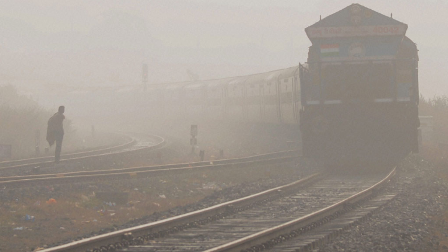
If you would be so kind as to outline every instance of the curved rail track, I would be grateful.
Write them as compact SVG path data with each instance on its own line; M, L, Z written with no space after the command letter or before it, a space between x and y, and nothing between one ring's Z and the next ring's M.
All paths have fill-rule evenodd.
M137 143L136 139L129 136L126 136L127 139L125 143L110 147L96 149L94 150L65 154L61 155L62 160L86 156L102 154L108 152L119 151L134 145ZM37 164L50 162L54 161L54 156L43 156L45 157L40 157L24 159L17 160L5 161L0 162L0 169L6 168L19 167L22 165Z
M191 171L217 169L236 166L241 167L258 165L263 164L279 164L283 162L290 162L298 158L295 151L286 151L273 153L257 155L249 157L234 159L217 160L212 162L208 161L189 163L174 164L153 166L146 166L117 169L86 171L64 173L18 176L0 177L0 187L4 188L8 188L32 186L67 183L85 182L103 180L110 180L124 178L137 178L152 177L160 175L166 175L170 173L190 172Z
M333 223L341 216L360 202L372 196L379 188L387 183L395 173L395 169L386 176L377 175L373 177L350 177L320 174L315 174L295 182L246 197L185 214L143 225L89 238L52 248L41 250L46 252L63 251L203 251L261 251L290 238L305 234L326 223ZM227 165L233 166L245 163L266 163L267 159L263 159L241 162L237 164L227 160ZM293 158L288 156L271 158L269 162L288 161ZM307 249L318 243L308 239L309 244L303 247ZM328 239L329 235L319 240Z
M343 188L356 188L361 190L353 194L348 192L336 193L334 196L325 198L325 204L330 203L330 205L296 218L284 222L277 225L273 225L260 231L215 247L205 250L207 252L230 251L240 251L244 252L274 249L277 251L312 251L323 243L335 237L343 230L349 227L358 221L367 217L377 208L395 196L390 194L382 195L376 199L368 202L359 207L361 203L373 198L381 187L388 183L395 174L394 168L386 177L372 184L373 180L367 181L363 179L355 181L355 184L345 182ZM130 249L124 251L143 251ZM342 189L339 186L337 190Z
M150 135L146 137L152 140L137 140L133 137L127 142L120 145L102 149L91 151L69 154L63 156L59 164L69 164L77 162L84 162L97 159L104 158L114 157L118 158L125 155L131 154L137 154L146 151L163 147L166 143L164 138L154 135ZM1 180L10 180L14 178L14 176L20 179L31 178L34 176L25 176L23 175L32 173L36 174L43 173L42 170L46 168L50 168L55 167L55 165L52 157L44 157L38 158L4 162L0 164L4 166L0 168L0 174L3 176L10 176L0 179ZM37 179L40 175L35 175Z

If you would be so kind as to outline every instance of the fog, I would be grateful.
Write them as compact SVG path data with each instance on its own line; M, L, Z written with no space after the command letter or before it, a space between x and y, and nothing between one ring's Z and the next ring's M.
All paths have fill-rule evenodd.
M50 89L64 92L102 87L141 85L141 66L144 61L149 64L149 84L190 80L187 71L194 73L201 79L217 78L261 72L292 66L306 61L307 49L310 43L304 32L304 28L318 21L321 14L323 18L349 5L352 1L295 1L291 0L267 1L190 0L186 1L161 0L155 1L88 1L30 0L0 1L0 85L11 84L28 93L44 92ZM394 18L409 25L407 35L417 44L420 51L420 91L426 96L448 94L448 88L444 83L444 72L448 71L445 61L448 55L446 31L448 27L445 16L448 1L359 1L367 7L386 15L393 13Z
M424 98L439 97L433 100L422 100L419 109L414 74L415 47L405 39L402 64L360 64L345 71L329 67L324 71L312 64L302 68L297 65L306 62L311 43L305 32L305 28L354 3L347 0L36 0L0 0L0 155L0 162L38 156L52 157L55 147L48 147L48 136L55 135L49 128L49 119L61 104L65 106L65 117L58 113L59 130L56 146L60 147L64 135L62 154L121 144L127 133L142 143L150 143L146 134L157 134L167 139L168 152L157 149L150 155L138 153L118 162L112 160L113 165L126 167L200 161L200 153L212 166L215 158L232 158L293 149L318 161L316 167L331 167L357 165L363 162L395 162L419 147L419 114L427 116L421 121L423 144L448 143L448 97L448 87L445 83L445 75L448 71L448 42L446 13L448 0L358 0L359 4L385 15L382 20L390 21L389 16L408 25L407 35L419 48L419 89ZM0 243L12 242L18 251L76 239L98 229L115 225L119 211L136 213L120 217L123 222L136 219L149 212L160 212L172 208L171 201L161 208L158 200L174 198L194 200L203 196L204 183L215 185L215 179L204 173L194 180L185 179L185 188L170 177L168 182L155 177L150 180L103 182L92 185L74 183L70 186L44 187L38 190L28 187L14 191L4 186L0 192L3 232ZM129 192L137 195L124 208L118 207L104 215L105 203L112 208L112 202L96 201L95 190ZM58 173L81 169L104 169L96 163L87 168L81 163L58 164L58 157L46 166L34 166L22 174ZM410 155L400 169L420 179L427 158L431 153L426 156ZM426 208L416 208L424 217L400 219L414 221L408 225L387 224L408 229L397 233L400 239L419 233L429 233L418 226L414 231L408 227L428 218ZM283 173L282 166L249 172L250 180L263 186L262 179L270 180ZM432 180L428 180L431 186L416 184L427 191L411 194L425 197L424 206L431 202L440 209L441 202L426 200L428 194L442 200L446 188L434 194ZM314 168L315 163L302 159L290 167L294 178L304 176L303 169ZM339 52L339 44L317 44L321 54ZM229 186L239 185L240 175L223 176ZM301 93L297 84L299 71L309 93ZM187 194L169 194L159 189L165 186ZM361 47L355 40L353 52L362 55ZM190 130L192 125L198 125L198 139ZM326 110L314 109L316 104L329 104ZM142 80L144 65L148 68L147 82ZM407 175L400 185L410 187L410 179ZM301 109L304 103L311 109ZM109 169L117 167L103 163ZM190 188L200 193L196 197ZM331 104L350 104L345 107ZM134 180L136 173L128 174ZM359 13L350 17L360 18Z
M68 115L75 121L86 114L105 113L105 109L115 110L120 104L97 106L105 99L112 101L123 92L142 90L142 64L148 64L148 87L163 83L187 81L194 79L204 80L253 74L294 66L306 61L308 48L311 44L304 31L305 27L353 3L349 1L295 1L291 0L271 1L196 0L180 1L169 0L143 1L120 1L100 0L96 1L21 0L17 1L0 1L0 86L12 85L21 93L37 101L43 107L54 110L61 104L66 105ZM407 36L416 42L420 51L419 76L421 93L426 97L448 94L448 86L444 85L444 74L448 69L444 59L448 58L447 37L444 32L448 29L444 11L448 5L448 1L381 1L359 1L362 5L389 16L393 13L393 18L409 25ZM88 123L94 123L91 118L87 118Z

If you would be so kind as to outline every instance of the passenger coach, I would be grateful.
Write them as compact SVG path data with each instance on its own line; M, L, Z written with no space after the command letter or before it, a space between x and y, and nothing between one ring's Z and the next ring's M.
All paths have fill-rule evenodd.
M264 73L223 79L177 83L164 85L150 91L160 93L163 101L163 105L158 105L164 112L165 116L173 115L178 117L183 116L191 120L198 120L205 119L259 123L298 125L300 105L300 97L299 66Z

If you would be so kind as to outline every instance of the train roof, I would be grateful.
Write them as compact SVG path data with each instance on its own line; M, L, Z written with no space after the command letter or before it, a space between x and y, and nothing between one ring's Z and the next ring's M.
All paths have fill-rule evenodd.
M219 79L201 80L185 82L170 83L162 84L158 84L150 87L150 89L155 90L159 89L171 91L180 90L196 90L205 87L212 89L225 85L235 86L252 85L258 83L264 83L277 81L281 79L289 78L295 75L298 70L298 66L294 66L288 68L275 70L263 73L260 73L243 76L231 77L223 78Z
M353 4L329 16L324 18L305 29L307 35L311 41L323 38L348 37L382 36L405 36L408 25L392 18L372 10L359 4Z
M313 45L310 49L308 62L331 62L377 60L378 61L390 61L404 56L404 51L408 52L408 57L413 51L418 52L414 43L406 37L407 24L403 23L392 18L372 10L359 4L353 4L325 18L306 28L305 31Z

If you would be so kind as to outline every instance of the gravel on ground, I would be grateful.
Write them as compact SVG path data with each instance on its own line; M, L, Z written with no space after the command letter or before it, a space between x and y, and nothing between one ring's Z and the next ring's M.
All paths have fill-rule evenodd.
M439 170L435 168L434 164L424 159L419 155L411 155L400 163L398 167L398 177L397 182L391 190L398 190L399 194L392 200L383 206L364 222L347 230L334 240L320 248L316 251L332 252L337 251L443 251L448 251L446 240L448 236L447 224L443 217L447 213L448 201L448 181L440 178Z

